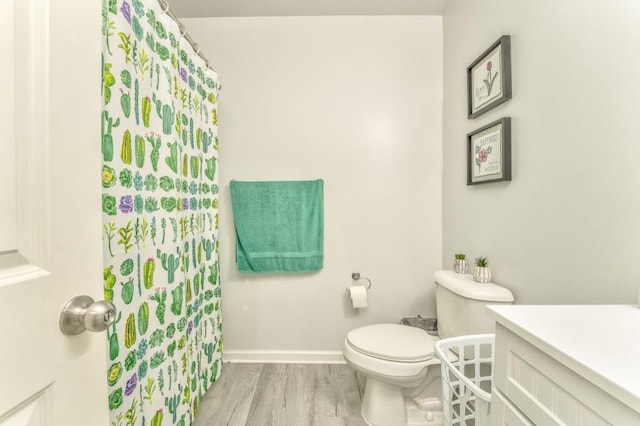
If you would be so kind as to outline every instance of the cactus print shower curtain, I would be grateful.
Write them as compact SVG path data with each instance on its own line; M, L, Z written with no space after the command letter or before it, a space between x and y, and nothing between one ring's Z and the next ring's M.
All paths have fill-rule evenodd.
M217 235L218 231L217 120L216 101L219 87L216 76L194 52L186 40L182 39L177 24L163 13L156 0L103 0L102 175L103 196L104 295L119 309L116 321L108 330L108 368L105 375L109 388L108 402L112 426L147 425L192 425L200 399L220 373L222 349Z

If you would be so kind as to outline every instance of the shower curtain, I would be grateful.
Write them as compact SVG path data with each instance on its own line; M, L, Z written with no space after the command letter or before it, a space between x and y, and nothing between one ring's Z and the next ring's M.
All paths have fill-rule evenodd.
M103 0L102 99L102 188L104 267L104 297L115 304L119 311L116 320L107 332L109 365L106 373L109 389L108 403L112 426L149 425L191 425L195 417L200 399L221 372L222 334L218 261L218 151L216 102L219 88L217 77L181 36L178 25L162 11L156 0Z

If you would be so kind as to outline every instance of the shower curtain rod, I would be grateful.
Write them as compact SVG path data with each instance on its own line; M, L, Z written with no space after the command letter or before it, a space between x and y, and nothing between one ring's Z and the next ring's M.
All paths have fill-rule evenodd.
M184 37L191 46L196 54L205 62L207 68L217 73L217 71L211 66L209 61L206 57L200 50L199 46L194 41L187 32L186 28L175 15L171 12L168 0L157 0L160 7L163 12L176 22L179 28L181 36Z

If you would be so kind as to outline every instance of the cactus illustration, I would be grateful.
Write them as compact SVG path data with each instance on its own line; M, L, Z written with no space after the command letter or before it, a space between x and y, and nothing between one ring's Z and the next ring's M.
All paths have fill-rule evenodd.
M205 250L206 259L207 261L211 260L211 256L214 249L214 245L211 239L205 239L203 246L204 252Z
M120 103L122 111L126 118L130 117L131 109L131 98L129 92L125 92L121 89Z
M102 147L103 161L107 162L113 160L113 144L112 129L119 126L120 122L120 118L117 118L114 122L112 117L109 116L109 112L105 110L103 113L102 128L101 132L102 134ZM105 122L107 128L105 132Z
M135 138L135 159L137 167L141 168L144 166L145 158L145 142L142 136L136 135Z
M105 106L110 102L111 98L111 88L115 83L115 77L110 71L112 64L110 63L104 63L103 70L103 101Z
M193 277L193 284L194 292L196 296L197 297L200 291L201 282L201 278L199 273Z
M109 359L112 361L118 357L120 348L118 340L118 336L116 331L116 327L117 323L121 320L122 314L121 312L118 312L116 319L112 324L110 328L107 329L107 335L109 343Z
M203 266L193 279L193 290L197 297L200 293L200 289L201 289L204 282L203 278L204 274L204 266Z
M161 368L158 373L158 379L157 379L160 392L163 397L164 395L164 372L162 368Z
M183 154L182 163L182 176L186 178L188 175L188 167L189 163L188 160L188 156L185 152L185 154Z
M188 272L190 267L189 258L190 258L189 251L189 243L185 241L184 246L184 252L181 258L181 271ZM180 218L181 228L181 240L184 240L186 232L187 220L186 218Z
M210 272L208 278L209 283L213 284L213 285L217 284L217 278L218 266L216 261L214 264L209 266L209 270Z
M108 0L106 6L107 7L109 12L113 14L116 14L117 12L117 0Z
M192 380L191 382L191 377L187 376L186 383L183 394L182 404L189 404L190 402L191 387ZM185 355L183 355L183 360L185 360ZM184 372L185 368L183 368Z
M109 301L113 301L113 288L115 284L117 279L115 275L112 273L113 265L111 265L103 270L104 286L104 292L105 300Z
M216 160L215 156L205 160L206 162L206 167L204 171L205 176L210 180L214 181L214 178L216 170Z
M192 291L191 280L189 279L187 279L185 283L185 299L187 304L189 304L192 300Z
M140 116L139 111L139 83L137 78L136 77L134 84L134 111L136 123L136 125L139 125L139 120Z
M160 58L161 60L165 60L169 59L170 55L169 49L165 46L161 44L158 42L156 42L155 47L156 52Z
M131 164L131 134L128 128L124 133L122 140L120 157L124 164Z
M197 253L196 248L196 242L195 238L192 238L191 247L191 251L192 255L191 256L194 269L197 267L197 263L196 254Z
M164 159L167 165L174 173L178 173L178 146L177 142L176 142L166 144L169 148L170 152L169 156Z
M144 31L140 23L140 22L136 16L133 16L131 22L131 26L134 34L138 41L141 41L144 34Z
M212 111L212 124L217 127L218 123L217 109L213 108Z
M153 286L153 282L155 267L155 258L150 258L144 263L143 270L143 279L144 285L146 289L151 289Z
M195 148L194 128L194 122L193 117L190 117L189 120L189 132L190 144L192 149Z
M217 359L214 363L213 367L212 368L212 375L211 373L212 380L214 380L218 378L218 374L219 366L220 359ZM221 346L220 347L221 349Z
M173 357L174 356L177 345L176 341L173 341L172 343L167 346L167 354L169 357Z
M199 167L199 163L200 159L196 156L192 156L190 161L191 171L191 176L194 180L198 178Z
M203 133L201 128L197 128L195 132L195 141L196 147L199 151L201 149L202 143L202 137Z
M136 328L135 315L134 313L130 313L126 320L125 327L125 337L124 344L126 348L131 348L135 344L136 340Z
M203 243L204 242L200 241L197 246L197 256L196 254L197 259L196 261L199 265L202 261ZM196 230L200 230L200 224L202 221L202 216L197 214L196 219Z
M167 277L167 281L170 285L174 282L175 278L175 272L178 268L180 263L179 254L177 258L174 254L169 254L163 253L159 250L157 250L157 256L161 261L162 268L166 270L168 274Z
M175 396L165 398L165 406L168 408L169 412L172 416L172 420L173 424L175 424L177 419L177 409L180 403L180 394L173 395Z
M144 97L142 100L142 119L144 127L148 128L150 125L151 100L149 97Z
M182 144L183 146L187 146L188 143L189 133L186 127L181 127Z
M209 344L204 344L203 347L204 352L207 357L207 362L210 363L212 362L214 351L214 347L213 343L207 343Z
M149 323L149 307L147 302L143 302L140 306L138 310L138 330L141 337L147 332Z
M174 122L174 114L175 112L173 107L167 104L163 104L161 100L156 98L154 92L153 97L153 101L156 108L156 112L158 116L162 121L163 133L166 135L171 135L171 129Z
M151 419L150 424L150 426L162 426L163 416L163 410L161 409L157 411Z
M156 137L152 134L146 137L147 141L151 144L151 149L150 158L154 173L158 171L158 163L160 154L159 151L161 145L161 141L160 137Z
M130 278L126 283L122 284L121 293L121 297L124 303L128 305L129 304L130 304L133 298L134 289L133 282L133 278Z
M205 155L208 151L208 147L212 144L212 135L206 132L202 131L201 134L202 146L202 150Z
M161 289L163 290L158 291L150 297L150 299L156 301L158 304L155 311L156 316L161 325L163 325L165 321L166 304L167 294L165 289Z
M171 312L178 316L182 313L183 301L183 289L181 284L171 292L172 294L172 303L170 307Z

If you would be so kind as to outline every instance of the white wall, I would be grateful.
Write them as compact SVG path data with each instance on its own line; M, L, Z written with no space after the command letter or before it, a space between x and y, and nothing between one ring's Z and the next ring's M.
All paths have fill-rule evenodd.
M636 54L640 40L640 3L630 0L620 1L544 0L533 2L526 0L452 0L444 16L444 65L445 87L444 130L444 265L448 267L455 252L465 251L470 256L488 255L492 262L495 281L512 289L519 303L636 303L640 280L640 204L638 104L640 97L640 57ZM466 67L486 48L504 33L512 36L513 99L479 118L466 120ZM513 182L465 186L465 134L503 116L512 116Z
M223 89L220 101L221 239L220 244L225 352L256 350L338 351L348 329L375 322L398 322L403 316L434 313L432 273L441 266L442 180L442 29L440 17L297 17L293 18L207 18L182 20L221 76ZM325 267L319 273L302 275L251 275L238 272L234 262L235 244L228 183L231 179L248 180L308 179L321 178L325 181ZM355 270L373 281L368 309L356 313L348 304L346 289Z

